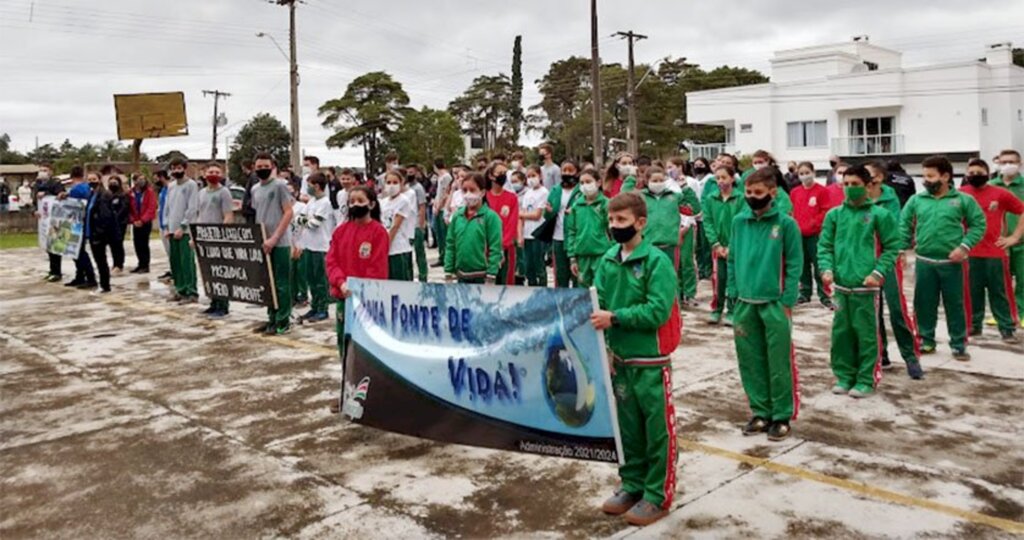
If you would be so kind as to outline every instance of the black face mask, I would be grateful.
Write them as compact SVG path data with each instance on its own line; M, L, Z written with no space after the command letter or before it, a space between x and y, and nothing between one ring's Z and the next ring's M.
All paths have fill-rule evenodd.
M771 195L766 195L760 198L756 197L746 197L746 201L748 205L752 210L757 211L761 210L768 207L772 200Z
M964 177L968 184L976 188L980 188L988 183L989 179L988 175L972 175L970 176Z
M90 188L95 189L99 184L99 182L89 182L89 184Z
M114 193L117 193L121 191L121 187L120 184L110 184L110 191Z
M631 225L627 227L609 227L609 231L612 238L615 242L622 244L627 243L636 236L637 232L635 225Z
M577 176L571 175L566 175L562 174L562 181L563 185L570 186L574 186L578 180Z
M370 210L369 206L363 205L352 205L354 206L349 206L348 213L351 218L357 219L361 219L365 217L369 214Z
M507 177L506 174L501 174L494 178L493 181L496 184L500 186L504 186L507 181Z
M835 161L829 161L830 167L830 168L835 169L837 162Z
M272 173L272 169L256 169L255 172L256 176L261 180L265 180L269 179Z
M185 175L184 171L175 171L171 173L172 177L178 180L182 179Z
M694 167L693 171L694 171L695 174L705 174L708 170L704 167Z
M943 181L939 181L937 182L924 182L924 186L926 190L927 190L929 194L934 195L938 194L942 189Z

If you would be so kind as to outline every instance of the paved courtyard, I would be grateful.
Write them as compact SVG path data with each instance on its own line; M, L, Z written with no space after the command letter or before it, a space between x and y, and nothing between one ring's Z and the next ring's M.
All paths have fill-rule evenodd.
M944 346L924 360L926 379L910 381L890 339L896 369L886 372L878 394L863 401L832 395L827 346L831 313L815 304L795 310L802 407L792 438L781 444L739 435L748 413L738 376L730 329L702 324L705 308L684 313L684 341L674 356L674 389L680 448L677 498L669 518L642 531L600 513L597 506L617 485L614 466L440 444L355 426L330 413L328 403L337 393L340 371L331 323L300 327L285 337L264 337L249 332L265 316L262 309L236 304L229 319L213 322L196 315L204 306L167 304L167 287L155 280L167 267L160 244L153 242L153 274L113 278L114 293L103 297L42 282L46 256L34 248L0 253L0 537L308 538L557 537L713 538L732 537L878 538L1010 538L1024 533L1024 350L1000 343L993 327L972 344L973 361L957 364ZM709 284L701 282L701 300L707 300Z

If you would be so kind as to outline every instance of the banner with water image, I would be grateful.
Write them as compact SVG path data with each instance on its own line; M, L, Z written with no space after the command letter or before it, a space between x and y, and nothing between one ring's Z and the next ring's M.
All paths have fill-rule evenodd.
M347 346L343 369L342 411L350 420L370 427L439 441L552 456L617 463L622 455L607 355L602 333L593 330L589 318L597 306L596 292L583 289L559 289L423 283L349 279L348 286L353 295L345 303Z
M41 205L41 217L45 214L47 230L45 239L46 249L49 253L73 259L77 258L81 249L83 249L84 225L86 217L87 202L76 199L52 200L46 203L45 198Z

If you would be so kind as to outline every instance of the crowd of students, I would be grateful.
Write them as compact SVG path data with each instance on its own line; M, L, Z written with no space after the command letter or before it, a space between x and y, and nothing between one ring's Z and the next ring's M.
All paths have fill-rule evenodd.
M958 190L951 162L939 155L922 162L924 193L880 161L851 165L836 160L823 184L811 163L790 163L785 174L768 152L757 150L747 171L733 154L713 159L655 161L622 153L602 172L589 163L554 162L551 145L538 148L539 164L527 165L521 152L450 168L437 159L430 179L416 166L401 166L397 156L389 156L383 174L363 180L350 170L323 170L311 155L300 181L280 172L270 154L255 155L242 213L247 221L263 224L279 303L258 330L273 335L290 331L292 305L309 300L310 310L297 319L313 323L327 319L330 299L337 300L337 346L344 351L344 306L348 277L427 281L426 242L434 237L446 282L547 287L550 266L556 287L596 287L600 305L591 322L606 334L612 358L625 463L620 470L622 487L602 508L642 526L666 514L675 488L670 356L681 340L680 308L696 308L698 282L709 277L712 296L707 323L732 325L741 381L752 413L743 435L766 434L771 441L787 439L799 411L799 378L792 340L792 309L816 296L832 312L831 357L835 393L863 399L875 392L889 360L886 353L885 307L910 378L923 378L920 356L935 352L938 307L943 304L953 358L969 361L968 340L984 331L986 299L1003 342L1015 344L1024 284L1024 184L1017 150L1002 151L995 171L982 159L970 160ZM110 290L104 252L124 236L113 216L125 212L140 239L155 219L171 259L172 300L194 304L198 295L189 223L230 223L233 215L220 164L205 167L202 186L185 176L186 163L175 159L158 182L167 182L157 196L142 178L121 204L118 177L73 171L69 196L88 200L86 235L99 264L101 290ZM907 251L915 251L914 314L908 309L903 283ZM74 283L94 281L84 248ZM228 315L228 302L216 299L205 313L214 319ZM148 242L136 242L140 272L148 271ZM114 250L115 267L124 262Z

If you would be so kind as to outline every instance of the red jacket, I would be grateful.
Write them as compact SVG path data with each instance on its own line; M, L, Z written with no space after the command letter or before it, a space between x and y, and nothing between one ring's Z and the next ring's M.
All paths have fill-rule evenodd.
M834 208L842 205L845 200L845 196L843 184L839 182L828 185L826 188L825 187L828 199L828 209Z
M605 184L604 195L610 199L616 196L621 193L622 186L624 182L622 178L610 178L605 180Z
M986 231L981 241L970 250L969 256L977 258L1004 258L1008 256L1007 250L996 245L996 241L1003 235L1004 226L1006 222L1005 217L1007 213L1018 215L1024 214L1024 204L1010 191L997 186L987 185L979 189L969 185L964 185L959 190L975 198L985 215L986 221ZM1012 230L1006 230L1005 234L1012 234ZM1009 282L1009 273L1005 277Z
M496 195L488 190L485 197L486 203L491 210L497 213L502 223L502 235L503 239L502 244L503 249L510 249L516 242L518 233L519 219L519 200L517 196L514 192L505 189L501 195Z
M141 207L138 203L138 192L133 189L129 197L130 205L130 219L132 223L137 222L141 222L146 223L151 222L156 218L157 206L157 197L155 191L151 186L147 185L142 194Z
M816 183L809 188L800 185L792 189L789 195L793 206L793 216L796 221L803 236L808 237L819 234L826 214L831 207L829 203L829 194L827 188Z
M335 229L325 260L326 270L332 296L340 297L339 286L350 277L377 279L388 279L388 264L389 236L387 231L379 221L371 220L368 224L363 224L356 221L348 221Z

